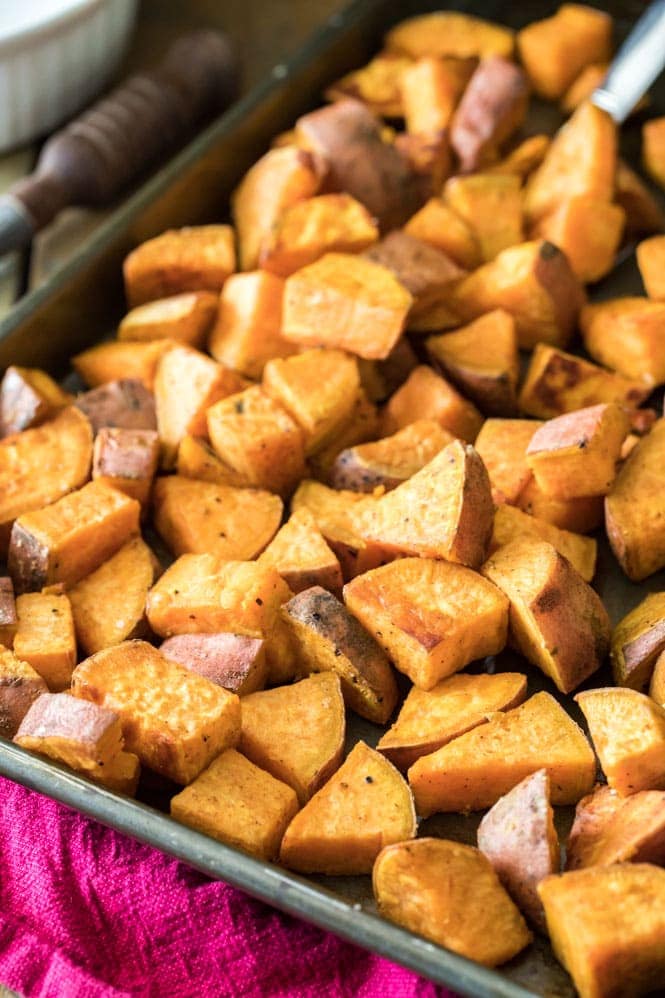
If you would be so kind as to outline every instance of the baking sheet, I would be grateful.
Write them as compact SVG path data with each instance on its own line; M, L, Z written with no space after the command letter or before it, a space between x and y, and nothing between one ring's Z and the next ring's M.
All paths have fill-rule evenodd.
M377 48L385 28L399 19L442 5L384 0L356 0L341 14L333 17L295 60L282 67L172 161L111 218L62 273L25 299L0 326L0 367L13 363L44 367L55 373L64 373L68 356L108 334L122 313L121 260L133 246L168 227L227 218L229 192L248 167L267 149L271 137L289 126L298 115L320 103L320 94L328 83L367 60ZM569 978L553 957L547 941L539 939L519 957L496 971L487 970L386 922L376 915L369 877L301 877L249 857L178 824L159 811L169 800L164 785L146 773L137 802L118 797L0 738L0 772L140 840L153 845L276 906L401 963L438 982L468 995L503 996L539 995L566 998L575 994ZM648 592L665 588L665 572L637 586L625 579L605 545L601 545L596 585L615 622ZM555 11L556 4L481 2L446 5L517 26ZM420 834L433 834L473 843L479 816L437 815L421 823ZM627 259L609 281L593 291L596 297L643 292L633 260ZM542 688L557 694L549 681L508 651L474 667L478 670L517 668L530 674L530 693ZM374 745L381 733L376 726L350 715L348 736L349 746L360 737ZM644 8L640 3L603 5L619 17L619 28L625 30ZM639 121L627 124L622 141L629 159L634 157L639 135ZM559 809L556 819L564 836L571 821L571 809ZM554 127L556 115L550 110L548 124L538 115L533 128ZM664 113L662 88L649 113ZM580 720L576 707L568 700L566 706ZM603 680L595 675L592 686Z

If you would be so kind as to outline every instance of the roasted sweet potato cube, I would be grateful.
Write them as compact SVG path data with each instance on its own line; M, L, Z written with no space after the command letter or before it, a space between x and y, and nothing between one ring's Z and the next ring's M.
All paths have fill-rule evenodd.
M638 297L629 297L609 300L586 306L580 316L580 324L586 349L595 360L617 371L625 377L639 379L651 386L665 382L665 356L662 345L665 334L665 303Z
M489 475L494 503L516 503L523 489L531 477L531 472L526 461L526 449L534 433L542 423L534 420L489 418L485 421L476 439L475 447L487 469Z
M452 287L464 276L465 272L442 251L402 230L397 230L388 234L378 243L366 250L363 256L390 270L414 298L408 324L434 303L442 298L446 299Z
M4 437L38 425L57 414L59 410L70 404L71 396L61 388L50 376L40 369L25 368L11 365L5 372L0 383L0 436Z
M128 639L144 637L147 631L145 612L147 595L160 571L159 562L140 536L130 540L98 568L71 588L68 594L71 605L77 641L82 651L89 655Z
M20 659L30 664L42 677L53 692L68 689L77 657L76 639L71 604L66 594L35 593L22 594L16 599L17 628L14 640L14 654Z
M501 884L489 861L478 849L454 841L428 837L386 846L378 856L373 869L373 889L380 913L389 920L454 952L490 967L504 963L522 950L533 939L522 916Z
M538 891L545 910L548 930L555 954L570 974L581 998L600 998L611 995L637 995L660 990L665 970L665 949L662 944L665 933L665 871L648 864L618 864L608 867L574 871L546 878L539 886Z
M326 89L325 98L332 101L348 98L354 98L366 104L373 113L388 118L401 117L403 113L401 90L401 77L404 70L413 64L411 58L386 52L381 52L364 66L349 73Z
M140 381L149 392L153 389L157 365L162 356L177 345L173 339L161 339L144 342L114 340L100 343L74 356L71 362L74 369L85 383L92 388L125 378Z
M235 249L233 229L228 225L206 225L169 230L141 244L125 259L123 267L127 299L132 307L181 292L200 291L219 291L227 278L235 269Z
M432 754L420 757L409 770L408 778L415 797L417 813L425 817L437 811L447 812L481 810L492 806L523 779L540 769L546 769L551 779L551 799L553 804L574 804L592 788L596 766L593 751L582 731L551 695L541 691L513 710L493 714L488 721L453 740Z
M353 491L371 493L380 485L389 490L407 480L428 463L455 438L434 420L422 419L409 424L391 436L369 443L357 445L340 452L331 471L329 480L334 489L349 489Z
M451 127L451 144L459 160L462 173L470 173L483 166L486 161L521 124L526 113L528 101L528 85L523 71L507 59L496 56L481 60L466 89L454 116Z
M611 624L601 599L566 559L547 541L525 539L514 541L498 549L483 566L482 572L510 598L510 623L509 640L526 658L548 675L562 692L570 692L598 669L609 651Z
M94 434L107 427L153 431L157 429L157 422L154 397L141 380L134 378L124 378L108 382L78 396L74 404L86 415L92 427Z
M400 80L402 110L407 131L416 134L431 134L446 129L449 125L456 105L462 93L463 83L454 71L449 63L439 58L429 56L420 58L403 70Z
M284 865L299 872L338 875L369 873L378 854L385 845L413 838L416 833L416 821L411 794L405 780L386 759L359 740L338 770L293 819L282 840L280 860Z
M12 529L8 560L9 572L18 591L36 590L56 582L71 586L97 568L139 530L140 503L100 481L94 481L41 509L23 515L16 520Z
M549 148L551 140L547 134L535 134L524 139L509 152L503 159L484 167L485 172L517 175L524 180L541 164Z
M316 585L298 594L281 608L281 618L287 624L292 636L295 656L300 670L305 674L314 672L333 671L339 675L345 702L358 714L380 724L385 724L392 713L397 701L397 688L391 666L379 645L335 596Z
M144 764L178 783L189 784L222 751L236 744L240 734L240 702L238 697L162 656L155 648L143 641L128 641L99 652L78 665L72 677L72 691L75 696L109 708L120 715L127 750L135 753Z
M640 581L665 565L665 494L663 488L665 481L665 419L656 422L651 430L636 446L619 471L611 491L605 500L605 521L607 533L612 549L626 575L633 581Z
M207 413L208 431L213 448L223 463L237 473L243 485L267 490L283 495L289 495L305 473L303 432L285 409L258 386L254 386L220 401L209 408Z
M12 648L17 625L17 618L13 583L10 577L0 577L0 645L8 649Z
M645 170L660 187L665 189L665 117L658 117L645 122L642 129L642 159Z
M468 58L473 57L485 58L496 55L508 58L513 54L514 34L510 29L471 15L450 11L438 11L433 13L420 15L401 21L386 34L385 43L389 52L398 52L416 58L427 56Z
M162 643L159 650L163 657L177 662L208 680L240 696L263 689L267 674L267 663L265 653L265 641L261 638L223 632L211 633L174 635Z
M545 877L560 872L560 846L554 823L550 799L549 775L545 769L541 769L525 779L500 799L482 819L478 829L478 847L491 863L501 882L520 909L541 932L546 932L545 916L537 891L537 886Z
M529 222L535 222L552 212L563 202L573 197L584 195L608 202L612 200L617 162L617 131L615 123L608 114L589 102L584 102L555 135L541 165L531 176L526 186L524 207Z
M581 358L545 344L538 344L531 357L528 370L519 395L519 405L521 410L531 416L547 419L593 405L615 402L630 408L640 405L650 394L650 388L638 380L630 380Z
M482 417L473 404L461 396L452 385L426 365L419 365L411 373L405 382L391 397L384 411L383 424L385 433L393 433L421 419L434 420L450 433L470 442L474 441L482 425Z
M492 530L493 508L489 479L482 461L473 447L454 440L422 469L391 492L379 499L364 513L362 531L364 537L388 550L425 557L442 558L472 567L480 566L486 554Z
M524 701L527 687L525 675L517 673L483 674L474 675L459 673L441 681L431 689L426 691L413 686L405 699L397 719L379 741L376 748L404 773L420 756L430 754L457 737L487 721L495 711L512 709Z
M239 748L252 762L295 789L301 807L322 787L342 763L345 731L345 714L339 676L330 670L311 676L294 684L252 694L242 700L242 728Z
M325 346L343 349L369 359L387 357L402 332L413 297L387 268L363 257L339 253L328 253L316 261L287 278L285 290L282 334L288 341L307 346Z
M426 344L429 355L435 365L485 412L491 415L513 415L517 406L516 390L519 372L519 358L515 320L509 312L499 309L488 313L463 328L450 333L429 337Z
M440 250L461 267L467 269L472 269L480 264L481 260L478 242L474 233L468 224L461 218L439 197L433 197L410 219L404 228L406 233Z
M218 756L194 781L171 800L171 814L177 821L262 860L272 861L276 859L285 829L298 810L298 802L293 789L256 766L233 748L229 748Z
M582 194L567 199L537 224L537 234L554 244L565 253L574 273L582 283L589 283L598 281L612 270L621 241L625 223L625 212L620 206L591 195Z
M43 694L48 693L48 686L42 677L31 665L19 659L3 645L0 649L0 737L10 739L17 733L22 721L34 701Z
M181 476L224 485L243 486L243 478L239 473L223 463L214 451L209 442L201 437L195 437L188 434L183 437L178 446L176 462L176 473Z
M590 63L608 62L611 54L612 34L612 19L609 14L584 5L568 3L561 6L554 16L530 23L517 34L517 44L520 56L535 92L544 99L555 100L561 98L583 68Z
M159 534L176 556L187 553L209 553L228 560L250 560L257 556L273 538L281 522L283 504L278 496L259 490L241 489L174 475L158 478L153 493L154 524Z
M23 747L51 757L78 771L93 771L111 761L123 748L122 727L119 715L109 708L80 700L65 693L45 693L36 700L24 718L14 741Z
M481 259L486 262L492 260L502 251L523 241L521 178L515 175L478 173L471 176L457 176L448 180L444 188L444 199L457 214L465 220L474 233L480 247Z
M88 480L92 453L92 431L88 419L74 407L67 407L54 418L39 426L0 440L0 550L5 556L13 522L19 515L42 508L83 485Z
M232 198L232 212L238 239L240 268L244 271L250 271L258 267L259 257L264 240L269 239L274 228L282 215L291 205L315 195L319 189L324 169L321 159L294 145L288 145L282 148L271 150L259 159L244 176Z
M649 298L660 301L665 301L665 236L654 236L638 244L636 252L637 261L645 288Z
M309 474L323 482L327 482L338 454L344 448L375 439L380 436L380 420L376 406L368 398L363 387L357 395L349 418L332 440L315 454L311 455L308 460L308 468ZM389 395L390 390L384 387L382 391L387 390Z
M541 490L532 476L526 483L515 504L523 511L560 529L582 534L596 530L603 523L603 496L587 496L568 499L559 499L548 495Z
M632 235L642 235L662 232L665 228L665 213L659 202L638 174L629 167L623 160L618 159L615 181L615 195L614 199L624 210L626 214L626 233Z
M464 321L469 321L495 309L503 309L514 316L519 346L523 349L531 349L540 341L564 347L572 335L579 312L585 300L583 288L573 273L566 257L558 248L549 242L536 240L510 247L463 280L457 288L451 304Z
M601 85L609 68L608 62L593 62L584 67L575 78L561 98L560 103L561 110L567 114L574 112L580 105L590 98L597 87Z
M136 795L140 774L140 762L137 756L133 753L122 751L113 757L104 767L89 774L91 778L112 791L132 797Z
M152 301L132 309L123 319L118 328L118 339L122 341L150 341L168 338L200 350L205 346L207 335L215 320L218 308L219 296L212 291L191 291Z
M592 794L582 799L577 805L574 822L566 845L566 870L572 870L595 866L604 866L627 861L639 863L646 862L662 865L665 859L665 793L661 791L641 791L623 799L608 786L597 786Z
M407 337L401 337L389 355L384 360L366 360L358 357L358 366L362 389L369 401L374 403L385 401L406 379L412 371L418 364L418 358Z
M665 647L665 592L656 592L649 594L635 607L619 621L612 633L611 655L614 679L617 685L628 687L642 692L646 691L657 659Z
M98 432L94 443L92 476L94 480L100 480L137 500L145 507L148 501L159 460L159 437L156 430L136 430L105 427Z
M407 675L420 689L431 689L441 680L476 660L503 651L507 638L509 600L493 585L463 566L422 558L404 558L363 574L344 587L344 599L349 609L385 650L398 669Z
M343 583L340 563L326 542L312 514L305 506L293 512L290 518L281 528L259 558L262 564L271 565L278 571L293 593L298 593L313 586L319 586L333 593L340 593Z
M595 573L597 550L597 543L595 539L582 536L571 531L563 530L546 521L526 513L515 507L504 503L497 507L494 518L494 528L491 541L490 553L494 553L498 549L516 540L541 540L546 541L568 560L586 582L590 582Z
M592 741L609 785L623 797L642 790L665 790L665 710L647 696L635 690L623 687L584 690L575 697L586 719Z

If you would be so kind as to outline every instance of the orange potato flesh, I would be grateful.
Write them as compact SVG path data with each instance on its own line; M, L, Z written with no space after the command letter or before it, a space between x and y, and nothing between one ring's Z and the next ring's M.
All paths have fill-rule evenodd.
M227 225L207 225L167 231L143 243L130 253L123 266L127 298L132 307L177 293L193 291L219 291L227 278L235 269L235 246L233 229Z
M637 261L647 294L652 299L661 301L665 300L665 236L655 236L640 243L636 249Z
M521 419L504 419L490 418L485 421L477 437L475 447L487 469L491 482L493 498L496 503L516 503L531 477L531 472L526 460L526 449L535 431L543 425L540 421Z
M38 425L48 419L53 417L63 408L71 403L72 397L66 392L44 371L12 365L6 369L0 384L0 436L4 437Z
M561 529L583 534L597 529L603 522L603 496L589 496L566 499L558 499L548 495L541 490L532 476L524 486L516 502L518 508Z
M547 541L562 555L566 558L586 582L590 582L595 573L597 548L597 543L595 539L581 536L570 531L562 530L547 522L530 515L515 507L503 504L496 509L494 520L494 528L490 548L491 554L501 547L515 540L526 539Z
M598 281L612 270L625 226L625 213L622 207L591 195L572 196L540 221L537 226L538 235L557 245L566 255L576 276L585 284Z
M407 480L428 463L446 446L453 441L454 437L433 420L422 419L409 424L392 435L376 441L344 449L338 454L329 477L330 484L336 489L350 489L357 492L372 493L377 486L382 486L389 490Z
M451 178L444 187L444 199L457 214L465 220L474 233L480 247L481 259L485 262L492 260L503 250L522 242L524 238L523 229L521 179L517 175L476 173L470 176L459 176Z
M514 33L509 29L477 17L452 11L438 11L403 20L386 34L385 43L389 52L399 52L415 58L426 56L467 58L474 56L482 58L495 55L511 58L514 46Z
M654 592L649 594L616 624L612 634L612 646L611 651L613 674L616 685L629 687L645 693L660 652L665 648L665 592Z
M48 692L48 687L45 681L32 666L16 657L10 650L3 645L0 649L0 737L10 739L14 737L30 707L38 697Z
M131 310L123 319L118 328L118 341L146 341L169 339L200 349L204 347L207 335L216 317L218 308L218 294L206 291L193 291L150 302Z
M343 581L340 563L327 543L317 526L315 518L307 508L303 507L293 512L289 519L281 528L259 558L259 563L272 566L277 570L292 592L296 594L313 586L320 586L333 593L341 592Z
M403 109L400 83L403 71L413 64L410 57L381 52L364 66L347 74L327 89L325 93L326 99L333 101L350 97L362 101L375 113L389 118L401 116Z
M406 233L440 250L464 269L472 269L480 264L480 249L475 235L469 225L461 218L439 197L433 197L407 222L404 229Z
M642 133L642 155L644 167L649 175L660 187L665 189L665 117L659 117L644 123Z
M462 90L459 79L444 60L432 57L423 57L403 70L400 80L401 103L407 131L411 133L435 133L448 127Z
M341 427L337 435L331 441L315 454L311 455L308 460L308 471L311 476L323 482L328 482L332 468L341 450L379 437L381 432L377 407L367 398L368 386L361 370L361 382L365 382L357 395L347 422ZM386 386L390 378L385 380L381 373L380 393L384 398L391 390Z
M623 799L608 786L598 786L591 795L582 799L577 805L574 822L566 846L566 870L572 870L595 866L604 866L622 862L650 862L661 866L665 858L665 793L661 791L642 791Z
M642 235L661 232L665 229L665 213L658 201L644 182L623 160L619 159L615 181L615 201L626 211L626 232L632 235Z
M207 440L187 434L181 440L178 446L176 462L176 473L181 476L224 485L243 486L243 475L223 463Z
M413 300L407 323L410 329L422 329L421 322L441 303L446 306L455 285L465 273L456 263L440 250L402 230L395 230L387 235L378 243L366 250L363 257L387 268L412 296Z
M505 158L498 162L485 167L486 172L493 173L505 173L520 176L524 181L541 164L550 146L550 137L544 134L538 134L526 138L507 154Z
M566 3L560 7L554 16L530 23L517 34L517 42L519 53L535 91L539 96L552 100L560 99L579 74L589 63L608 62L611 54L612 18L606 13L581 4Z
M406 381L392 396L388 402L384 411L383 421L385 433L393 433L420 419L434 419L447 431L472 443L478 434L482 425L482 417L474 405L459 394L453 386L429 367L424 365L418 365L410 374Z
M178 344L172 339L162 339L145 342L114 340L98 344L72 358L72 366L82 379L91 389L110 382L125 378L140 380L149 391L153 388L157 366L162 356Z

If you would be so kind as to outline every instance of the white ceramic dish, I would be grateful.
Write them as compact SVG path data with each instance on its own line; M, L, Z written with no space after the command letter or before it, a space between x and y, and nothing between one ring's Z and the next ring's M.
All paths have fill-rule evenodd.
M86 105L108 82L122 55L134 21L138 0L1 0L0 5L0 152L16 147L48 132Z

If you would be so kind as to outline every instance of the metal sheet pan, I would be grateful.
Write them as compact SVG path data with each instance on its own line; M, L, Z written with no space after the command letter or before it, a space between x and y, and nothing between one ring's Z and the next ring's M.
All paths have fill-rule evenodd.
M242 174L267 147L271 138L306 110L318 104L325 85L366 60L377 49L385 28L408 15L446 5L517 26L553 12L557 4L527 1L519 5L503 2L434 3L355 0L344 12L332 18L294 60L275 69L270 77L184 150L111 217L69 265L45 285L25 298L0 326L0 368L12 363L43 367L62 374L70 355L106 335L122 313L121 260L135 244L169 227L226 218L229 193ZM346 939L388 957L441 984L468 995L513 997L533 995L567 998L575 993L568 977L555 960L547 943L540 939L514 961L496 971L487 970L395 926L376 915L369 878L303 878L240 853L176 823L159 810L167 801L154 786L143 785L139 803L113 794L0 738L0 773L142 841L152 845L291 914L295 914ZM605 546L601 551L596 584L614 620L626 613L648 591L665 588L664 572L637 587L625 580ZM474 842L477 817L436 816L421 825L421 831ZM630 259L596 292L601 296L642 292L638 276ZM640 13L642 3L604 4L617 18L622 33ZM349 744L361 737L374 744L380 734L377 727L355 718L349 725ZM635 151L640 128L634 123L627 126L623 140L629 158ZM477 668L525 668L506 654ZM552 688L544 678L530 670L530 689ZM661 115L665 110L663 90L655 96L653 108ZM571 819L565 808L556 816L564 832Z

